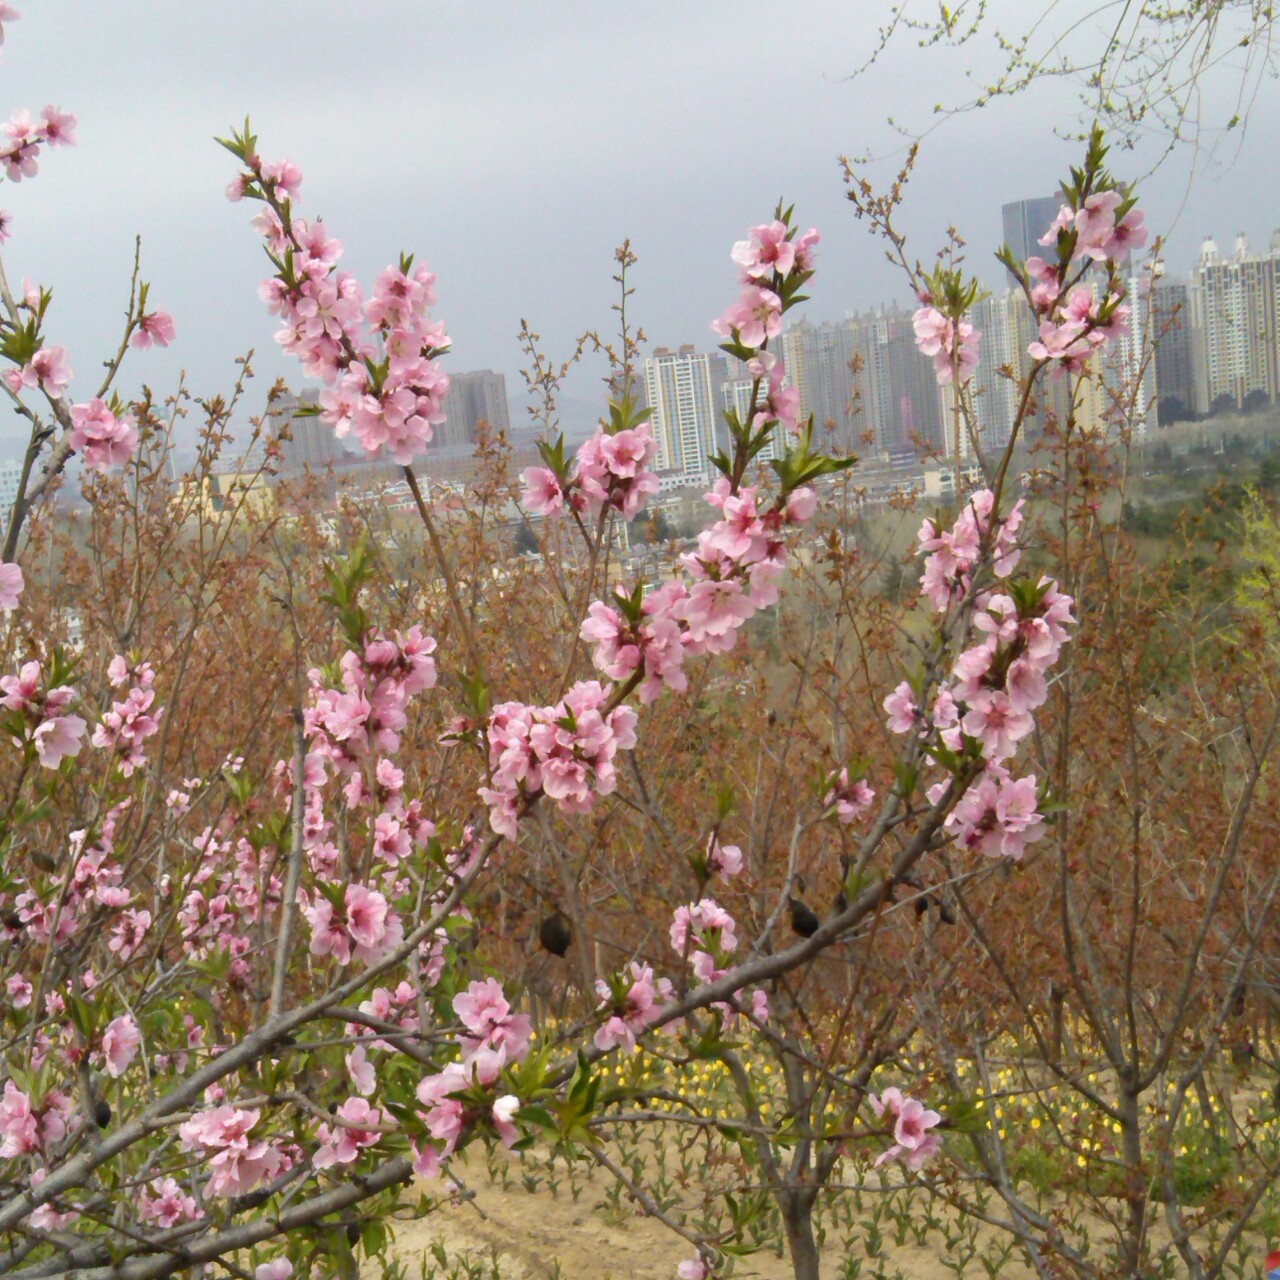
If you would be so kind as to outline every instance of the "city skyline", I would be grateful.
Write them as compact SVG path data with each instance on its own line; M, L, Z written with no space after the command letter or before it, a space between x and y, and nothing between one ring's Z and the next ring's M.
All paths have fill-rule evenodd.
M884 188L901 165L905 143L885 120L888 115L919 131L933 124L932 104L965 95L965 68L947 52L894 48L864 76L852 76L875 45L878 14L833 3L799 2L790 9L789 74L763 105L751 78L718 73L701 51L715 47L719 67L752 65L770 10L762 4L650 5L641 21L569 0L550 15L515 9L498 25L468 5L442 9L389 0L369 22L341 18L343 59L332 59L337 8L323 21L299 22L297 5L256 6L237 0L197 14L172 5L87 7L47 0L13 25L3 48L9 110L55 103L77 115L79 146L43 157L38 176L6 194L13 234L4 251L11 281L27 276L54 289L49 333L70 352L76 398L116 345L136 233L153 302L174 314L178 336L170 350L131 354L120 377L122 394L171 392L182 368L197 395L226 392L242 352L253 346L259 386L298 374L278 349L256 287L267 266L246 205L228 205L221 196L235 166L211 139L249 114L266 156L292 158L303 170L302 212L323 215L365 285L403 249L433 269L459 368L499 370L518 389L520 320L527 317L552 359L566 356L584 329L609 326L613 248L628 236L637 255L631 313L659 345L706 344L709 324L737 291L729 247L785 197L823 235L808 313L814 320L905 298L905 289L845 200L837 156L873 153L867 176ZM970 266L992 286L1002 203L1053 191L1082 148L1057 136L1077 125L1072 90L1046 81L1028 95L948 120L925 140L900 216L910 255L930 261L952 222L970 244ZM1258 240L1274 218L1256 168L1276 151L1280 122L1270 81L1254 110L1239 161L1188 187L1183 155L1144 180L1158 148L1113 154L1116 176L1139 180L1152 231L1172 233L1166 257L1184 263L1224 208ZM599 358L571 378L564 402L589 422L601 409ZM744 165L733 137L749 136L752 162ZM11 438L22 430L7 414L0 428ZM1014 0L993 6L1016 21ZM146 146L126 143L143 128Z

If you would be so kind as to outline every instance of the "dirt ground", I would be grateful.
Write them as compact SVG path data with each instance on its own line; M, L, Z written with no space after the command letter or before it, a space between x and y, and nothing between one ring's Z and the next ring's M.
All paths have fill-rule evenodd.
M507 1190L487 1185L482 1169L474 1180L466 1178L473 1200L442 1205L425 1219L396 1221L397 1254L404 1260L409 1280L445 1280L445 1276L475 1276L462 1266L443 1268L427 1253L425 1270L421 1257L435 1242L441 1242L452 1265L466 1261L479 1266L478 1280L670 1280L679 1262L692 1255L692 1248L657 1221L638 1213L624 1221L604 1203L605 1176L596 1175L576 1203L567 1195L553 1196L542 1186L530 1194L515 1179ZM888 1240L882 1262L884 1276L892 1278L898 1270L905 1280L955 1280L955 1270L943 1264L939 1243L923 1248L909 1244L899 1249ZM733 1277L791 1280L790 1262L768 1250L735 1261ZM823 1280L838 1280L842 1273L842 1246L829 1238L823 1253ZM1023 1280L1033 1274L1017 1262L1003 1268L1000 1280ZM864 1262L859 1275L868 1280L876 1274L874 1262ZM969 1274L982 1274L975 1260Z

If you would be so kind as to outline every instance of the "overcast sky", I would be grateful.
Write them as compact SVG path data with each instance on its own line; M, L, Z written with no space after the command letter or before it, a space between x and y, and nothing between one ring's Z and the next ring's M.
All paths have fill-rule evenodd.
M77 115L79 146L43 154L38 178L0 189L0 204L14 219L4 263L15 286L25 275L56 290L47 335L70 349L78 399L117 339L136 233L154 302L174 314L179 339L168 352L138 353L124 368L122 394L145 381L163 393L183 368L200 395L228 389L237 353L256 347L255 410L278 374L300 383L299 371L277 353L256 286L267 264L248 220L255 209L223 198L235 161L210 140L249 114L265 159L292 158L304 171L302 212L321 215L347 248L344 263L366 282L402 250L413 251L439 275L439 312L454 339L450 368L502 370L517 401L520 317L527 317L555 355L565 353L577 331L610 322L612 247L628 236L638 257L634 311L653 345L712 344L709 323L737 293L728 249L784 195L824 237L808 315L817 321L905 297L903 288L844 199L837 156L873 150L884 157L880 177L900 158L886 117L923 128L935 103L964 97L967 54L903 43L861 78L848 75L870 52L885 0L810 2L541 0L537 3L292 0L246 2L16 0L23 16L8 28L0 71L8 110L54 104ZM929 258L953 221L992 284L1002 202L1049 193L1079 150L1053 136L1055 122L1070 125L1075 103L1066 86L1048 84L1021 98L953 119L926 139L902 219L914 255ZM1255 104L1242 154L1187 189L1187 164L1177 158L1145 185L1142 202L1153 226L1170 232L1169 265L1185 270L1206 232L1227 243L1242 228L1263 248L1280 217L1280 94L1269 80ZM1113 169L1126 177L1137 159L1116 154ZM589 398L593 382L579 378L573 394Z

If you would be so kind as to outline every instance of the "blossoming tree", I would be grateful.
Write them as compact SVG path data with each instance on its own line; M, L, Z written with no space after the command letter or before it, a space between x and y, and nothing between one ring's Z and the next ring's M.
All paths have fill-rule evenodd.
M741 293L712 326L752 380L747 412L729 412L705 529L660 586L620 582L608 570L618 533L657 491L652 426L634 391L626 332L605 420L573 456L553 437L524 477L524 507L564 531L555 631L559 664L535 663L480 604L480 575L461 576L452 538L413 470L443 418L449 336L435 315L436 277L407 255L362 289L328 226L302 213L302 173L291 161L264 162L247 124L223 143L240 164L227 195L252 202L272 271L259 287L282 346L322 388L319 416L336 433L403 468L428 549L415 592L392 603L369 544L281 571L279 636L293 662L263 642L225 738L208 742L190 728L205 691L186 680L203 631L233 599L218 577L229 538L168 544L160 578L190 554L200 590L174 590L182 627L148 631L142 606L71 659L18 559L28 518L74 457L91 472L143 465L160 417L149 400L127 403L111 390L127 348L169 342L175 328L135 276L122 344L94 396L71 404L70 355L52 341L51 295L36 287L17 299L0 276L4 386L32 433L0 571L13 671L0 678L9 744L0 872L3 1092L0 1102L0 1243L7 1274L155 1278L209 1263L272 1280L386 1248L385 1217L416 1178L429 1197L449 1194L459 1154L475 1141L519 1149L541 1141L587 1152L689 1243L680 1276L711 1276L742 1243L743 1216L730 1207L716 1230L673 1219L611 1160L604 1135L620 1120L661 1123L644 1092L602 1086L605 1064L653 1045L678 1064L714 1058L728 1068L741 1112L736 1128L781 1215L796 1276L819 1275L812 1205L841 1159L923 1168L966 1118L894 1081L895 1057L918 1021L893 1015L850 1047L858 979L844 984L831 1021L806 1019L807 976L874 946L898 892L923 893L919 872L946 849L980 867L1018 862L1049 830L1045 780L1019 762L1076 619L1052 572L1025 568L1030 522L1010 483L1011 461L1039 379L1083 370L1125 322L1120 264L1145 235L1131 194L1108 177L1096 138L1037 259L1015 264L1040 324L1020 411L987 485L919 528L924 605L915 652L879 692L893 746L875 769L835 733L812 791L794 801L788 854L775 856L764 825L732 843L729 799L711 790L670 819L644 781L644 735L727 663L747 662L745 639L785 594L825 491L854 461L819 450L776 350L783 323L815 269L818 238L783 207L732 248ZM629 810L654 842L662 947L636 946L583 972L580 1023L537 1044L527 994L476 962L490 893L528 866L562 865L565 843ZM922 300L915 331L943 386L965 387L979 337L966 317L977 287L954 267L912 276ZM73 140L74 119L52 109L12 118L4 166L10 180L33 177L41 147ZM787 1122L767 1121L737 1049L748 1035L768 1044L784 1068ZM801 861L837 849L835 906L820 916L806 901ZM554 957L583 939L583 906L555 903L538 936ZM225 428L228 408L211 405L207 436ZM781 434L789 446L765 468L760 458Z

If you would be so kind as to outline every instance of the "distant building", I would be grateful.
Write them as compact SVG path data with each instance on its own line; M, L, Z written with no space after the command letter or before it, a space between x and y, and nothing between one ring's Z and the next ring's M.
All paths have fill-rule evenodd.
M1150 324L1152 337L1156 344L1155 365L1158 394L1158 415L1161 422L1185 420L1195 412L1198 399L1195 384L1195 347L1186 283L1157 272L1150 296Z
M469 450L476 443L478 425L483 421L495 432L509 433L510 427L505 375L488 370L470 372L449 372L450 386L444 406L446 421L435 428L433 447L444 449L466 446Z
M742 362L729 357L725 362L728 372L720 387L720 403L723 410L734 412L739 422L745 423L749 420L756 381ZM787 450L786 429L777 423L768 443L756 457L758 461L765 462L784 456ZM730 443L727 427L721 418L716 430L716 445L729 453ZM757 408L769 391L763 383L756 395Z
M1196 410L1211 414L1226 409L1243 409L1259 403L1274 403L1280 395L1280 243L1280 231L1273 234L1268 255L1254 254L1243 231L1237 235L1231 257L1222 257L1213 239L1204 240L1198 262L1189 275L1187 293L1195 361Z
M862 365L863 355L858 343L859 329L853 321L815 324L803 321L783 333L784 357L789 376L800 393L800 415L802 422L812 413L815 420L815 440L824 439L824 430L830 432L836 448L846 451L854 448L860 408L860 393L855 367Z
M281 471L285 474L299 474L308 470L320 472L333 462L346 457L346 452L331 426L321 421L319 417L302 411L319 407L319 394L317 389L306 389L298 396L288 395L273 401L268 411L270 437L281 439Z
M1003 239L1016 261L1023 262L1031 256L1044 256L1044 249L1038 242L1056 218L1062 203L1058 195L1012 202L1002 206ZM1014 277L1009 273L1009 284L1015 283Z
M17 499L23 466L22 459L0 459L0 528L5 525Z
M1125 427L1140 434L1157 426L1158 369L1154 360L1154 344L1153 279L1134 273L1125 280L1125 288L1131 310L1125 331L1106 347L1102 368L1102 402L1100 412L1109 424Z
M675 351L659 347L644 363L645 393L652 416L652 426L657 446L653 467L657 472L672 471L690 477L709 478L711 470L710 457L723 443L721 407L724 403L722 389L727 379L727 367L723 355L698 351L690 343Z
M275 489L269 477L261 471L246 472L219 472L200 478L200 495L205 518L215 522L224 516L238 514L260 516L270 513L275 507Z

